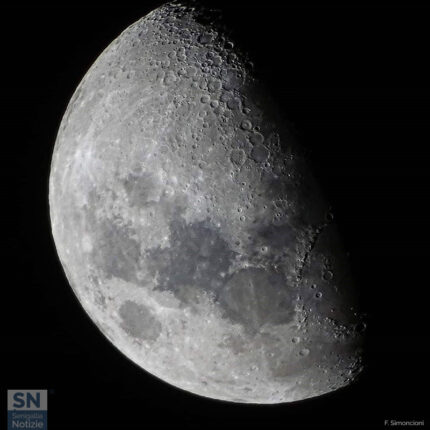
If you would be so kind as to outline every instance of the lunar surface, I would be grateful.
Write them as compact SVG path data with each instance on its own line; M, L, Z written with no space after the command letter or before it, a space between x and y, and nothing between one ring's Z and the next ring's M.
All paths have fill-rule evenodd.
M176 3L163 5L126 29L96 60L74 93L60 126L52 160L49 188L50 213L55 244L67 278L84 309L106 337L133 362L165 382L198 395L235 402L252 403L290 402L324 394L349 384L362 370L362 343L365 325L357 306L356 292L329 208L291 132L253 71L252 63L208 16L204 10Z

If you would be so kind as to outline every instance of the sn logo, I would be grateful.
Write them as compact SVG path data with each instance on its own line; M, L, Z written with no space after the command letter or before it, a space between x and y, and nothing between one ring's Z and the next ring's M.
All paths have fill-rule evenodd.
M26 411L47 411L47 390L24 390L8 390L8 410L13 411L13 410Z
M43 430L47 430L47 413L48 405L47 390L8 390L8 430L34 429Z
M12 408L21 408L25 407L29 409L40 409L41 405L41 393L39 392L31 393L33 392L15 392L13 395L13 399Z

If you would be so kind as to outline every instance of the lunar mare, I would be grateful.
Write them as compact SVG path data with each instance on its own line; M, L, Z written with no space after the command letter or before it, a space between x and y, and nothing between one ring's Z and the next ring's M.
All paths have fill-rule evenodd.
M275 403L295 401L324 394L349 384L361 370L363 326L346 260L328 206L293 137L261 83L255 77L250 61L200 9L175 3L162 6L129 27L105 49L86 74L69 103L59 129L52 161L49 188L51 224L57 250L69 282L83 307L104 334L124 354L148 372L177 387L206 397L244 403Z

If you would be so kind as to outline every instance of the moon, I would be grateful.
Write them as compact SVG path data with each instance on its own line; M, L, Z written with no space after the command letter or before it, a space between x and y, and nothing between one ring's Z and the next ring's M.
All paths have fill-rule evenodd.
M49 186L50 217L56 248L67 278L84 309L111 343L141 368L172 385L197 395L234 402L268 404L297 401L337 390L353 381L363 368L362 348L365 324L358 308L357 293L330 209L288 125L254 72L252 63L201 8L169 2L130 26L104 50L83 78L70 101L59 128L52 159Z

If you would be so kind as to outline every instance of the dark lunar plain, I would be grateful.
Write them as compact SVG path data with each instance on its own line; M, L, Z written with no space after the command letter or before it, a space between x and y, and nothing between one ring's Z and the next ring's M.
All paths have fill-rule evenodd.
M1 112L4 185L2 214L5 234L2 313L5 317L2 359L2 419L5 424L7 389L48 389L48 420L50 429L219 428L383 428L385 420L425 420L424 395L428 370L428 225L430 138L430 99L428 55L430 9L393 3L390 7L366 6L314 6L305 2L288 5L281 1L213 1L209 3L223 8L234 39L248 51L290 121L294 124L299 141L303 144L335 214L335 219L347 248L369 322L366 349L367 367L359 381L348 387L323 396L299 402L276 405L242 405L207 399L176 389L140 369L109 343L86 314L66 280L51 237L48 206L48 175L56 134L67 104L84 74L104 48L125 29L163 2L142 0L138 5L132 3L62 6L36 5L3 6L1 12L2 67L3 77Z

